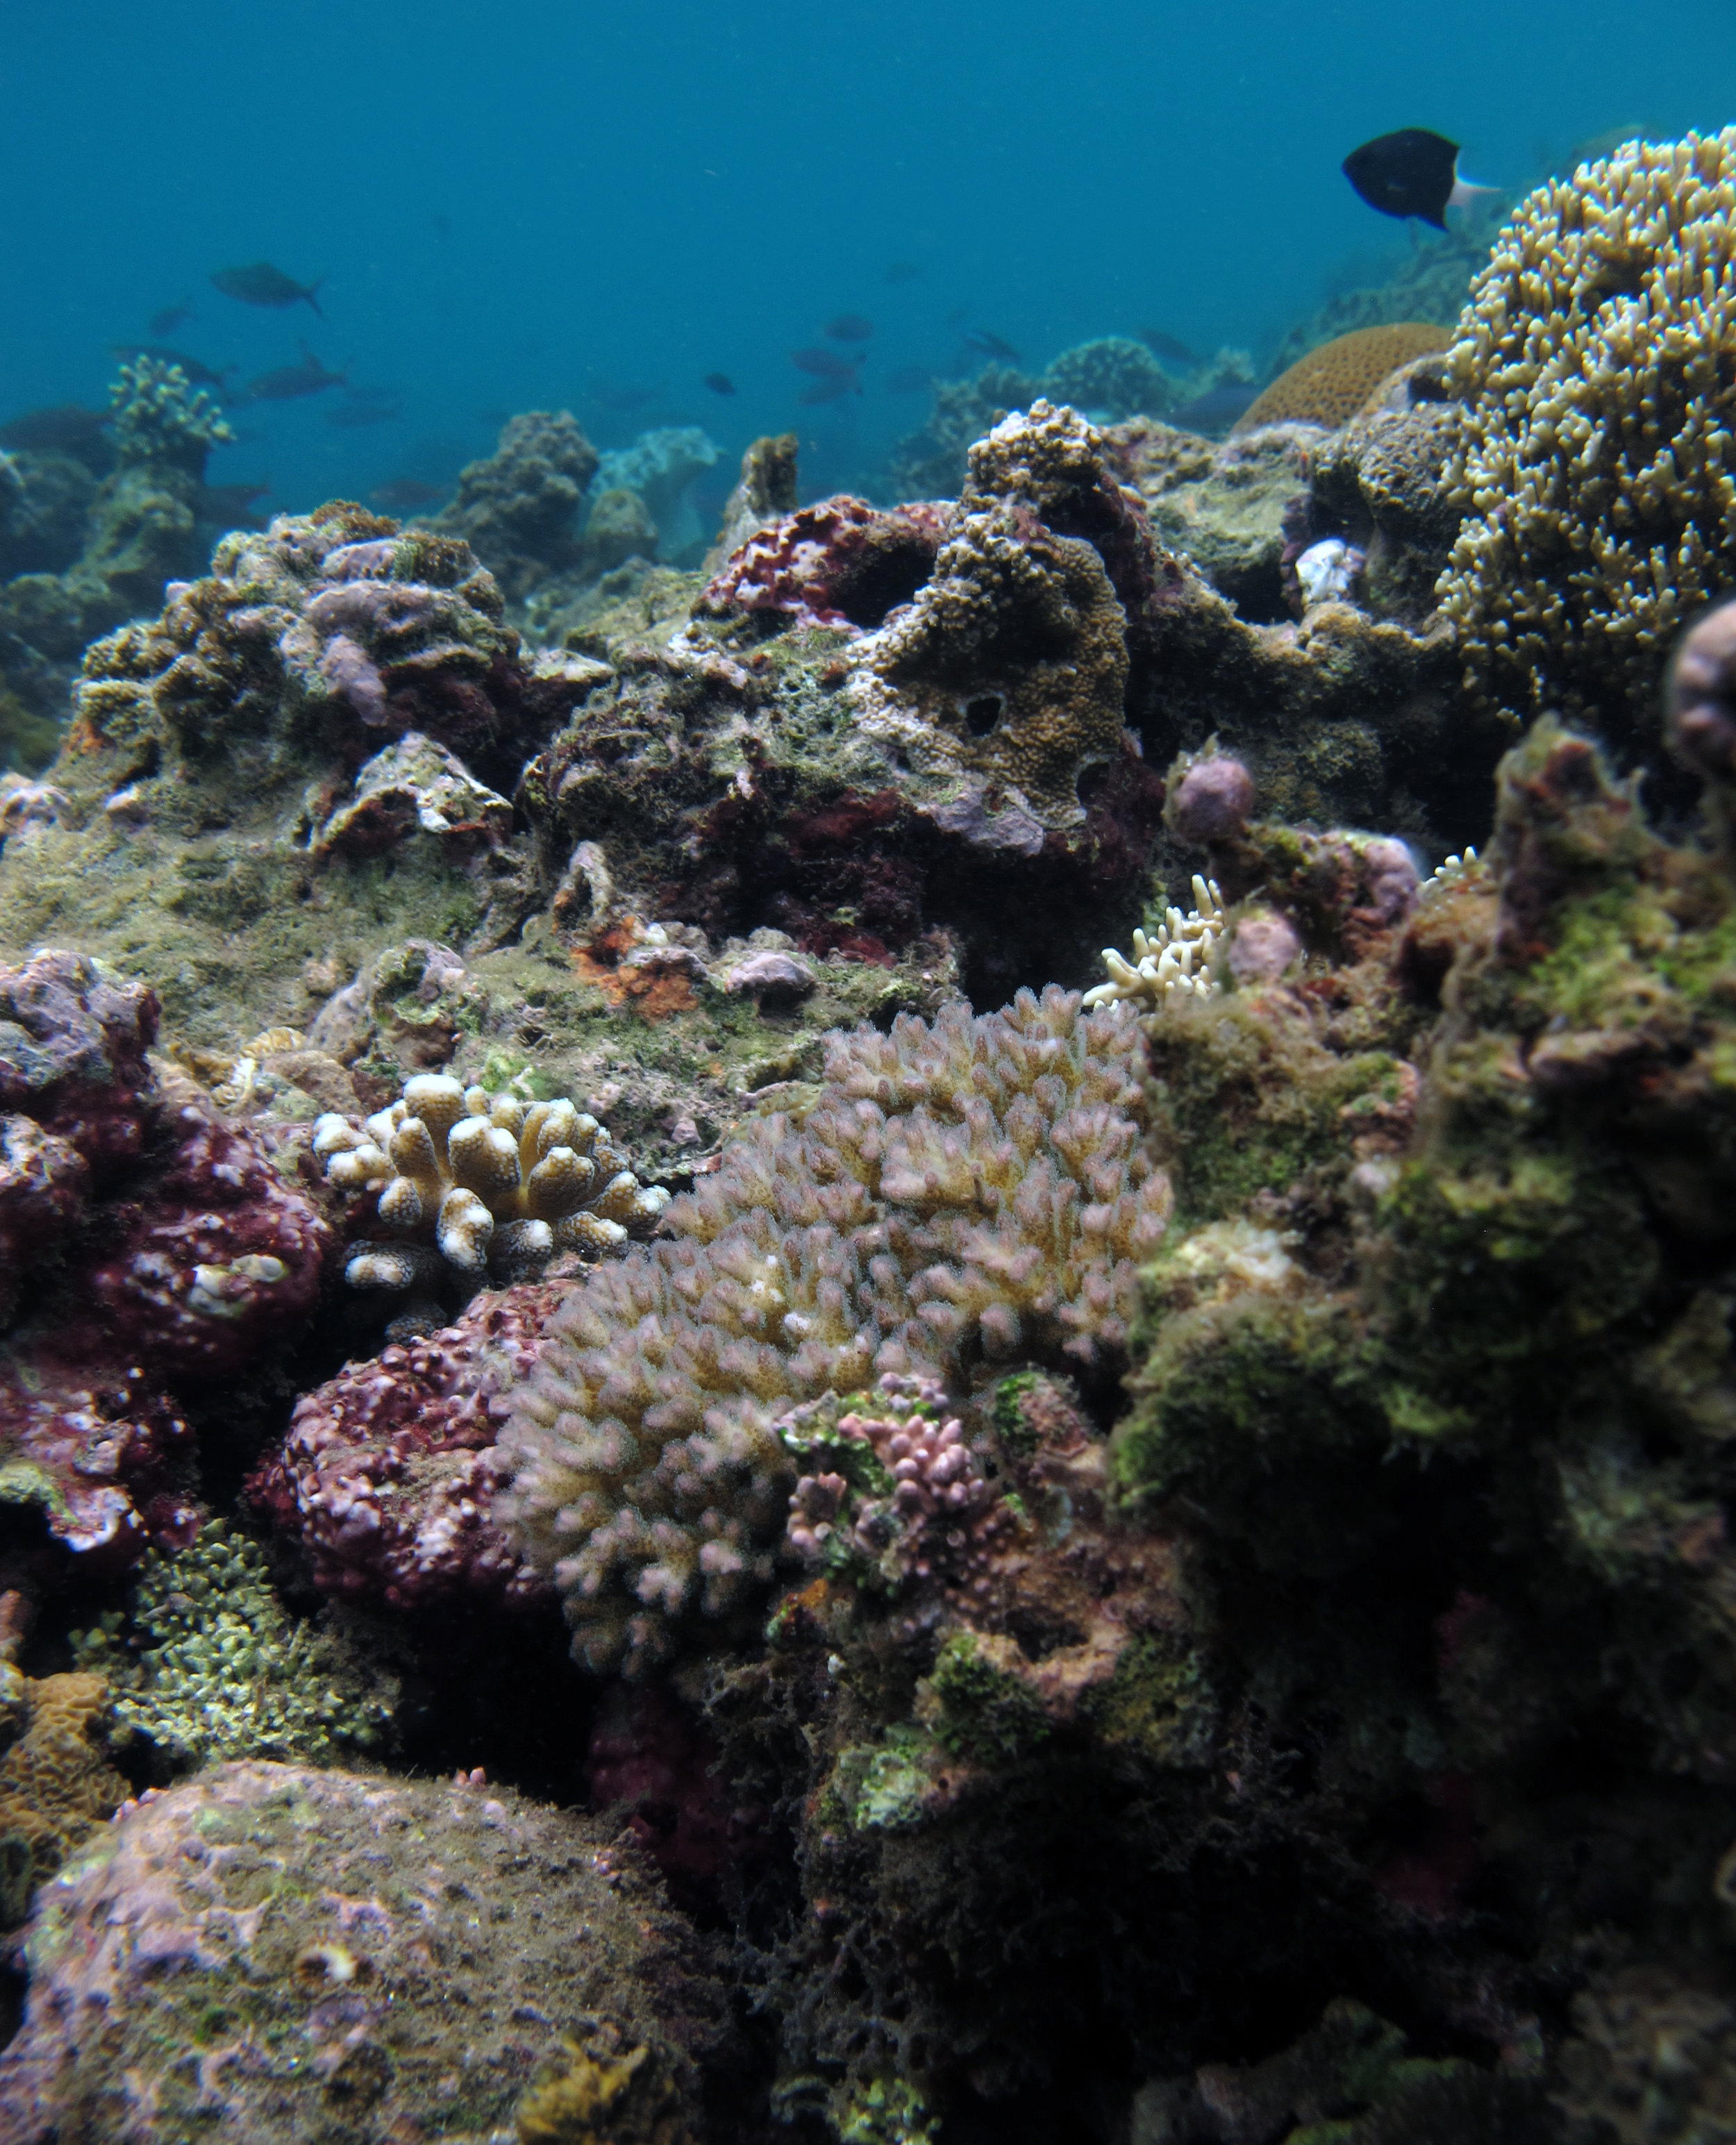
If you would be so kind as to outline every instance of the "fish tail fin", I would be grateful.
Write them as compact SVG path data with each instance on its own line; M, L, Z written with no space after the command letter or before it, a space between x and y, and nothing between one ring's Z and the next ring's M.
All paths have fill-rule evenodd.
M326 317L317 301L316 294L326 279L323 276L302 289L301 294L318 317L324 321Z
M1493 186L1469 181L1458 175L1455 170L1455 182L1448 199L1448 207L1469 207L1480 197L1497 192L1501 190Z

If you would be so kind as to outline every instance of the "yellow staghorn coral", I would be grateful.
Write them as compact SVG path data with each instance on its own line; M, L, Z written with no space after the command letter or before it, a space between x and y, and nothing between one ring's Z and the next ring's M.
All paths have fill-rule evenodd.
M669 1196L661 1187L642 1187L598 1121L566 1100L528 1103L440 1075L420 1075L407 1082L401 1098L357 1127L341 1114L327 1113L316 1121L312 1146L329 1182L342 1189L377 1194L376 1217L392 1238L359 1242L351 1250L345 1274L353 1287L396 1289L437 1284L448 1271L473 1287L490 1276L504 1282L533 1277L560 1252L598 1257L654 1227Z
M1473 288L1448 364L1447 385L1467 405L1460 455L1450 470L1465 517L1436 594L1460 637L1469 689L1483 702L1523 716L1547 707L1599 718L1605 734L1633 726L1652 700L1678 625L1736 571L1736 127L1660 146L1635 142L1532 192L1513 212Z
M1144 1152L1143 1040L1137 1024L1113 1011L1082 1013L1077 997L1053 989L981 1018L961 1008L831 1038L821 1097L800 1127L779 1116L755 1122L726 1147L721 1167L668 1210L674 1237L588 1275L554 1316L536 1372L519 1391L502 1445L515 1471L503 1509L531 1565L555 1579L584 1664L636 1674L713 1630L748 1630L773 1575L796 1471L773 1426L792 1406L918 1367L963 1374L982 1359L1064 1358L1100 1376L1117 1367L1139 1303L1138 1267L1161 1242L1171 1205L1170 1185Z
M1335 430L1355 418L1392 373L1420 356L1445 348L1452 338L1450 329L1428 323L1406 322L1360 328L1337 337L1307 353L1270 384L1231 429L1233 435L1282 422L1306 422Z
M1217 883L1195 874L1191 882L1196 908L1187 913L1171 905L1152 935L1138 928L1134 932L1134 960L1131 963L1115 948L1104 948L1102 957L1110 978L1087 993L1082 1003L1088 1009L1139 998L1153 1010L1160 1010L1172 993L1206 998L1215 989L1209 963L1226 921Z

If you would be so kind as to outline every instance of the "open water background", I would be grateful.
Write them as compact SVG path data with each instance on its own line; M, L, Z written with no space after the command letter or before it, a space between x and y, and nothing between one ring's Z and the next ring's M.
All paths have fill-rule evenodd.
M360 385L401 390L403 420L358 432L331 427L329 396L233 412L249 439L212 458L211 482L271 477L273 508L301 508L409 474L442 482L518 409L569 406L605 447L654 424L699 422L725 450L718 490L755 433L798 426L808 491L859 481L927 413L924 396L886 391L896 367L966 372L961 330L992 329L1037 367L1070 343L1157 324L1205 351L1227 342L1264 351L1332 289L1380 279L1415 241L1355 199L1338 167L1355 144L1394 127L1426 124L1462 141L1467 176L1519 187L1609 128L1670 135L1736 115L1736 42L1727 0L1643 10L1604 0L1470 0L1422 8L1389 0L815 0L745 7L683 0L530 0L189 4L189 0L0 0L0 419L41 404L104 401L114 342L147 338L149 314L189 292L198 314L164 338L247 376L296 361L301 339ZM789 353L846 308L877 324L862 396L804 410ZM263 258L321 286L327 316L250 310L208 286L211 269ZM740 390L726 401L700 385L715 370Z

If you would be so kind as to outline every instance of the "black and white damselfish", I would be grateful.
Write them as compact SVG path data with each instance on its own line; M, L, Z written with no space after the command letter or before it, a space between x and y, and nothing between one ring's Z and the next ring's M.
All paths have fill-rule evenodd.
M1445 231L1445 211L1450 206L1466 206L1479 194L1494 190L1460 179L1458 171L1459 145L1430 129L1406 128L1380 136L1359 147L1343 162L1343 171L1357 194L1377 212L1400 219L1416 218Z

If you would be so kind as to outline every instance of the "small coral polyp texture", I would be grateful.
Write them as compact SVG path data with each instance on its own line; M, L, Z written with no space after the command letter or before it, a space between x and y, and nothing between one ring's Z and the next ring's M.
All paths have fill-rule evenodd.
M436 1287L449 1276L475 1287L492 1273L507 1282L531 1278L562 1252L599 1258L654 1227L669 1197L662 1187L641 1186L599 1122L565 1099L530 1103L438 1074L411 1078L400 1100L356 1127L341 1114L326 1112L315 1125L314 1152L323 1160L328 1182L344 1190L377 1195L376 1217L390 1237L358 1242L350 1250L345 1274L351 1287L396 1290Z
M1082 1014L1078 996L1052 988L988 1017L949 1007L931 1024L902 1015L887 1035L868 1028L830 1038L822 1095L803 1123L773 1115L749 1126L725 1152L720 1168L667 1210L674 1236L589 1275L553 1316L536 1373L520 1393L502 1443L515 1467L511 1492L496 1508L515 1525L529 1565L552 1576L586 1665L639 1673L687 1645L744 1634L772 1577L797 1471L775 1426L793 1406L861 1390L887 1372L958 1376L982 1359L1065 1358L1087 1377L1113 1376L1138 1304L1137 1267L1161 1243L1170 1207L1170 1184L1144 1152L1142 1033L1121 1009Z
M1467 405L1461 457L1451 470L1466 515L1437 593L1460 639L1470 689L1520 715L1549 708L1589 717L1604 730L1639 714L1654 694L1678 626L1736 574L1736 128L1659 146L1635 142L1534 192L1514 212L1475 285L1450 357L1448 386Z

